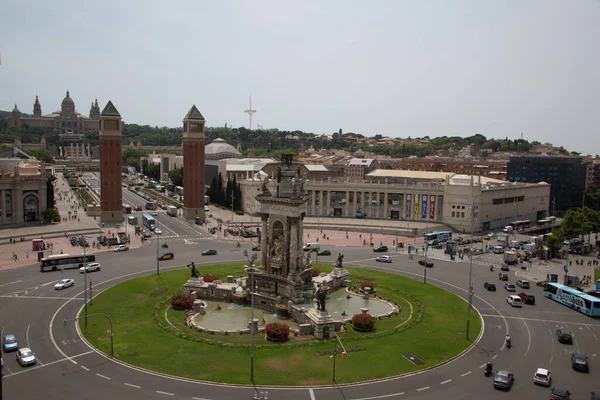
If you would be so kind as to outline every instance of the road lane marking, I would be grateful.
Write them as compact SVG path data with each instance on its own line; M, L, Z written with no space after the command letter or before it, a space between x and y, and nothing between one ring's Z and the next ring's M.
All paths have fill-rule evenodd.
M82 365L81 364L81 368L87 371L91 370L90 369Z
M387 398L399 396L406 394L403 392L398 392L400 393L396 393L385 395L361 398L351 399L349 400L371 400Z
M204 398L192 397L192 400L210 400L205 398Z
M68 360L71 361L72 358L76 358L93 353L95 352L93 351L88 351L71 357L70 358L68 357L50 362L46 363L42 365L38 365L31 367L29 367L26 369L15 372L9 375L4 375L4 378L8 378L8 377L25 373L38 369L46 367L55 364Z
M13 282L7 283L0 285L0 287L2 287L13 284L22 282L22 280L17 280L19 281L15 281Z
M30 348L31 348L29 341L29 336L28 338L29 334L30 325L29 323L26 331L26 337L27 347Z
M462 377L466 376L472 373L472 371L469 371L460 375Z
M448 379L448 380L443 381L439 384L443 385L452 381L452 379Z
M484 317L498 318L509 319L521 319L534 322L545 322L559 324L557 327L564 326L566 322L555 320L549 320L534 318L527 318L519 317L507 316L492 314L480 314ZM568 324L572 325L576 325L596 327L600 327L600 324L579 323L577 322L569 322Z
M316 400L315 395L313 389L309 389L309 393L311 400Z
M124 383L125 386L126 384L126 386L134 388L139 389L142 387L140 386L127 383Z
M427 386L425 387L424 387L416 389L417 392L423 391L428 389L431 387Z
M486 366L488 364L486 363L483 364L478 367L481 368L482 368Z
M598 341L599 340L597 336L595 334L591 329L589 326L586 326L588 329L592 334L595 339L596 340Z
M173 396L175 395L173 393L165 392L157 390L156 393L164 395Z
M552 363L553 357L553 355L551 355L549 363Z
M495 354L492 358L492 360L495 360L498 356L498 354Z
M530 330L525 320L522 320L526 327L528 335L528 344L527 349L524 355L524 357L527 356L528 353L530 349L531 343L531 335Z
M28 299L34 299L55 300L70 300L73 298L65 297L45 296L29 296L25 295L21 296L15 295L0 295L0 298L7 298ZM83 299L72 299L75 300L79 300L83 301Z
M97 376L107 380L111 380L111 378L101 374L97 373L96 374Z

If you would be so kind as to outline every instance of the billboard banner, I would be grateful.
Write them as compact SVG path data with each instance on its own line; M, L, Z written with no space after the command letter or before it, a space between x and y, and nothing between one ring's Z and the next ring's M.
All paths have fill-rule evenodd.
M409 219L411 218L412 209L411 194L407 194L406 197L406 218Z
M414 196L414 219L417 220L419 219L420 212L419 203L419 196L420 195L416 194Z
M435 220L435 197L433 194L431 197L430 195L429 205L430 203L429 212L429 217L431 221Z
M422 195L421 206L422 204L421 211L421 219L425 219L424 220L428 219L428 210L427 205L428 195L424 194Z

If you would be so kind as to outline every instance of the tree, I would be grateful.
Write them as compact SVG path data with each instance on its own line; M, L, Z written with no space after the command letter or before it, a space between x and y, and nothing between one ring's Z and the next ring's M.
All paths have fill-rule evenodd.
M136 170L139 169L140 163L140 158L148 155L148 152L133 148L128 148L123 151L122 156L122 165L126 166L130 166L136 168Z
M60 222L60 215L57 209L55 208L47 208L46 210L42 212L42 216L46 222Z
M565 241L564 234L560 228L554 230L552 234L548 236L547 243L546 243L549 250L549 257L555 256L560 250L563 245L564 239Z
M177 186L183 186L183 167L179 168L175 168L170 171L169 172L169 177L174 185Z
M53 161L53 155L46 149L41 149L37 150L26 150L26 153L45 163L52 163Z
M155 179L156 181L160 181L160 165L158 164L150 164L145 166L143 172L147 177Z
M600 187L595 186L591 185L586 191L584 195L584 205L596 211L600 211Z
M47 208L53 208L55 207L55 203L54 190L53 181L57 178L53 177L52 177L47 179Z

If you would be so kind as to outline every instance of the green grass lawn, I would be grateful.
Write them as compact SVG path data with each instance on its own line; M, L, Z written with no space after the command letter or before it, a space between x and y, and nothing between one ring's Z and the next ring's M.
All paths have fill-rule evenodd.
M168 309L161 301L180 289L189 276L189 269L182 269L138 278L125 282L103 292L93 300L89 313L106 313L113 321L115 358L131 364L164 373L195 379L227 383L249 384L250 357L249 336L205 334L191 329L183 323L184 312ZM348 351L347 359L338 358L336 366L337 383L346 383L381 378L418 370L440 363L458 354L471 344L465 337L466 302L445 290L404 277L366 269L347 268L356 286L365 278L373 280L379 296L398 302L403 308L399 316L376 322L376 333L361 334L350 329L338 334ZM331 383L332 369L330 354L333 347L333 341L318 341L312 337L294 338L284 344L269 343L260 335L255 335L255 382L260 385L314 385ZM81 319L80 324L87 341L109 355L111 342L106 336L108 325L103 317L90 317L86 330ZM241 265L221 265L200 268L200 273L215 273L222 277L241 275ZM477 338L481 328L479 315L472 313L470 338ZM427 362L424 366L417 367L403 357L407 353L411 353ZM162 328L157 324L168 326L164 318L166 310L169 320L176 328ZM413 317L409 320L409 301L413 308ZM328 266L318 266L323 272ZM218 341L211 345L207 340Z

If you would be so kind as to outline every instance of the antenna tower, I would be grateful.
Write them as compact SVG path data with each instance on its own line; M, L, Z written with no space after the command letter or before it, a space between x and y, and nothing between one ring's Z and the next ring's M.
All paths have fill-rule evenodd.
M252 109L251 96L250 94L250 98L249 109L245 110L244 112L248 114L249 114L249 129L252 130L252 118L253 114L257 112L256 110Z

